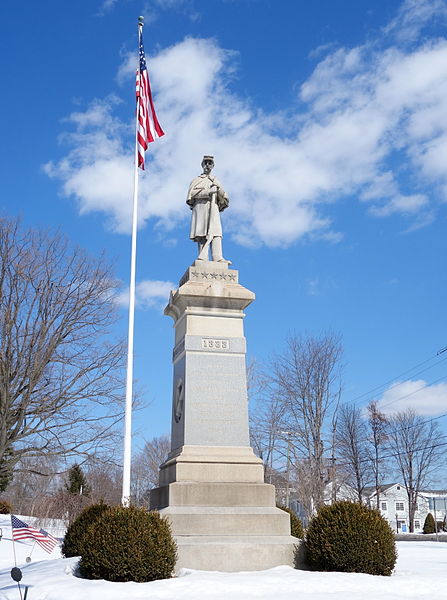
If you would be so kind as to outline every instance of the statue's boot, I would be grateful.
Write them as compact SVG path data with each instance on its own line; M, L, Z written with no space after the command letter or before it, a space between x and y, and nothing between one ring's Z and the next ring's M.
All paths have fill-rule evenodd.
M209 260L208 255L208 245L206 244L206 240L202 241L198 241L198 248L199 252L198 256L196 260L200 260L207 261Z
M212 255L212 260L216 262L227 263L225 264L232 265L231 261L227 260L223 258L222 247L222 236L218 236L213 238L211 245Z

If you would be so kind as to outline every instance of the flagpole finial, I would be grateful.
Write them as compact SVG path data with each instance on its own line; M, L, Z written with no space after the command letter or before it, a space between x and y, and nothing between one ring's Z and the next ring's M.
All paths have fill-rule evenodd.
M139 16L138 19L138 24L142 26L144 25L144 18L143 16Z

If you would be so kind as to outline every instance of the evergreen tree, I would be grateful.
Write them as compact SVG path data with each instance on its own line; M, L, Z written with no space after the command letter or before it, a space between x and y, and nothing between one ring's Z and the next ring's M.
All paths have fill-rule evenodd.
M81 495L87 495L90 493L91 489L83 472L80 466L76 463L69 469L68 476L68 480L65 485L65 489L71 494Z
M0 492L2 492L6 489L13 477L13 470L9 461L12 454L11 450L5 450L5 457L0 459Z
M436 529L435 528L435 521L433 515L430 513L428 513L424 523L423 530L423 534L428 534L435 533Z

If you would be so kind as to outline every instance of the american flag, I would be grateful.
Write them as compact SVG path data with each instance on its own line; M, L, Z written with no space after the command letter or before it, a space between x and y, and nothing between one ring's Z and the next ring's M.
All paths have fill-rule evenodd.
M146 63L143 42L142 29L140 26L139 31L139 70L137 70L136 79L137 120L138 118L137 133L138 161L138 166L144 170L145 158L145 153L149 143L164 135L164 133L159 123L156 115L152 97L150 83Z
M40 545L46 552L51 553L58 543L57 539L43 529L38 530L22 521L14 515L11 515L12 531L13 540L17 541L25 539L32 539Z

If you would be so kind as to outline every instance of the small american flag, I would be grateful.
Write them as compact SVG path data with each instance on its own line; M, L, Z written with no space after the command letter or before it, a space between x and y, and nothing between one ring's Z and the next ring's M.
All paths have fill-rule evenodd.
M18 541L25 539L32 539L40 545L46 552L51 553L58 543L57 539L43 529L38 530L22 521L14 515L11 515L12 531L13 540Z
M142 29L140 26L139 31L139 70L137 70L136 79L137 120L138 118L137 133L138 159L138 167L144 170L145 158L145 152L149 144L165 134L159 124L155 111L146 63L143 42Z

